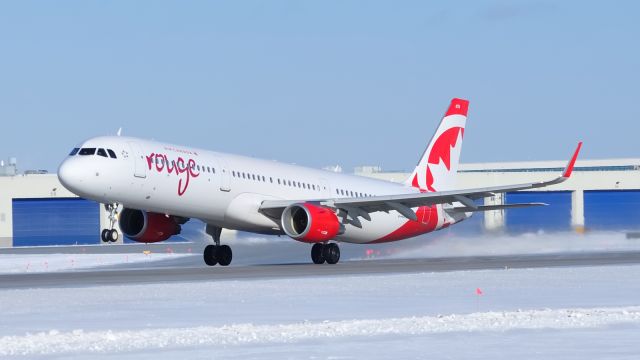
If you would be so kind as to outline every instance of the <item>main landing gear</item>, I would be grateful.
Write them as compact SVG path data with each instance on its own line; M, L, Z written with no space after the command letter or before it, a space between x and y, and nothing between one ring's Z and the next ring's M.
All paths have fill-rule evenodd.
M118 241L120 235L117 229L115 229L115 224L117 220L118 211L117 211L119 204L115 203L116 204L104 204L105 208L109 213L108 220L109 218L109 228L103 229L101 233L101 240L105 243L114 242Z
M212 235L215 245L208 245L205 247L203 255L204 261L208 266L214 266L218 264L222 266L227 266L231 263L232 259L232 252L231 248L227 245L220 245L220 240L222 228L210 225L206 225L206 230L207 234Z
M322 264L325 262L329 264L335 264L339 262L340 256L340 250L338 244L334 243L329 243L325 244L321 243L317 243L312 246L311 253L311 257L314 264Z

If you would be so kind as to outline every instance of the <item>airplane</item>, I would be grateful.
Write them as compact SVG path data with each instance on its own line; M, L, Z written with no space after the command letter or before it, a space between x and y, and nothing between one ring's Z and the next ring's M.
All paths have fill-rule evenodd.
M78 196L104 204L109 212L110 226L100 234L104 242L115 242L121 237L115 226L116 220L126 238L143 243L160 242L180 233L182 224L193 218L202 220L214 243L204 247L203 257L205 264L227 266L233 260L230 246L221 244L221 232L223 228L268 235L285 235L311 246L311 261L316 264L337 264L340 258L339 243L373 244L402 240L449 227L471 217L474 212L547 205L542 203L529 203L494 205L479 205L475 201L501 193L539 188L560 183L569 179L582 145L580 141L562 174L551 180L530 183L458 190L455 184L469 104L469 100L454 98L410 177L402 184L276 162L123 136L106 136L91 138L74 148L58 169L58 177L63 186Z

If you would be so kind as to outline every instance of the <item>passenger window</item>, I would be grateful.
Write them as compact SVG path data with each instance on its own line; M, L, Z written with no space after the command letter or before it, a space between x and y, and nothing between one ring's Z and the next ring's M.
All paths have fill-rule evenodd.
M273 179L274 178L270 177L270 183L273 183Z
M96 151L96 148L81 148L83 149L79 150L79 155L86 156L90 155L94 155Z
M75 156L78 152L81 149L77 148L75 148L70 152L69 156Z

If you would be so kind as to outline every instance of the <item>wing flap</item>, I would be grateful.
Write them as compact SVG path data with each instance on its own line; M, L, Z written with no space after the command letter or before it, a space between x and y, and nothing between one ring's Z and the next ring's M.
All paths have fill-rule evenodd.
M544 206L549 206L545 203L512 203L514 204L492 205L486 205L476 206L475 208L463 207L456 207L445 210L448 212L478 212L498 210L508 209L515 208L522 208Z

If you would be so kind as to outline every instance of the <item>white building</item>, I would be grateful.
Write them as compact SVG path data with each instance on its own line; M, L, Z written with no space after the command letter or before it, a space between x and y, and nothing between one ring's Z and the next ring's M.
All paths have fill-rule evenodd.
M520 202L545 202L551 206L480 213L451 230L471 231L496 230L519 232L583 230L640 230L640 159L614 159L610 160L578 160L572 178L564 183L530 192L509 193L486 199L487 203ZM77 198L60 184L55 174L31 174L27 175L0 176L0 247L46 245L81 244L100 244L100 232L108 223L108 215L103 206L91 201ZM470 188L523 183L553 178L559 175L565 165L565 161L461 164L458 188ZM357 168L355 174L392 181L402 182L409 176L409 172L383 172L381 168L368 166Z

